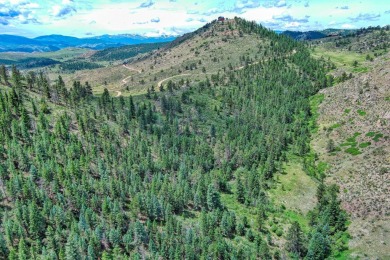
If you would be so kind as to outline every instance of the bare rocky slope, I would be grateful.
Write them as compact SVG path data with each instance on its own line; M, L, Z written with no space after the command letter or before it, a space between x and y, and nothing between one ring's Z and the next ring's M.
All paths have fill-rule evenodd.
M370 63L371 72L357 74L351 79L330 88L325 89L320 92L325 97L319 108L319 116L318 121L319 129L312 143L313 148L318 154L320 160L329 164L327 182L340 185L340 197L344 208L349 213L351 222L349 229L352 238L350 242L351 255L365 259L388 259L390 255L390 248L387 244L390 238L390 127L390 55L386 54Z

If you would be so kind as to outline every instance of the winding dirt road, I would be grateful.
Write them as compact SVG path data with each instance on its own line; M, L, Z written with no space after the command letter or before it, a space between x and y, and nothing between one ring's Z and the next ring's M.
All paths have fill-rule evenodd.
M143 71L127 66L128 65L123 65L123 67L131 71L134 71L138 73L140 73ZM122 80L122 85L125 84L129 83L128 82L128 79L132 77L132 75L131 75L127 77Z
M170 79L177 77L184 76L188 76L193 74L187 73L183 74L180 74L169 77L159 81L157 84L157 88L159 88L162 84L164 82Z
M161 88L160 87L164 82L173 78L184 76L199 75L209 75L217 73L218 72L209 72L207 73L199 73L193 74L189 73L179 74L172 76L166 78L161 80L157 83L157 88ZM236 71L244 69L246 67L255 65L259 63L261 61L259 61L246 65L234 68L234 71ZM138 69L133 68L126 65L123 65L126 69L137 72L138 73L142 73L142 71ZM132 77L132 75L127 77L122 80L122 85L126 84L128 83L128 79ZM121 91L116 91L117 93L117 97L121 96ZM293 54L296 52L294 49Z
M138 72L139 73L143 72L141 70L130 67L124 64L123 67L124 67L129 70Z

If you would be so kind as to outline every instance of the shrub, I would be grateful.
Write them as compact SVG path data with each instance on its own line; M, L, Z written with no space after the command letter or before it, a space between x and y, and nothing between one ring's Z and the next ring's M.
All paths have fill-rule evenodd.
M339 123L337 123L329 127L329 131L333 131L332 130L337 128L341 126L341 124Z
M361 148L365 148L369 146L370 144L371 146L371 142L366 142L359 144L360 149Z
M354 156L357 155L361 154L361 153L358 148L352 147L349 148L344 151Z
M283 234L283 233L282 229L277 229L275 233L278 237L282 236Z
M357 113L361 116L365 116L366 114L366 112L362 110L358 109L360 110L357 110Z
M378 142L381 137L382 139L383 135L382 133L378 133L376 134L375 135L373 139L375 142Z

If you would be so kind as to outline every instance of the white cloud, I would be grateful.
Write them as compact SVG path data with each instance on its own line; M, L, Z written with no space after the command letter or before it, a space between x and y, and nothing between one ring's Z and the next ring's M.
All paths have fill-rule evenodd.
M73 0L62 0L62 5L54 5L52 8L52 14L54 17L61 18L74 13L77 12L75 7L74 4Z
M343 24L342 23L341 28L346 29L350 29L357 28L353 25L349 24L345 23L347 24Z

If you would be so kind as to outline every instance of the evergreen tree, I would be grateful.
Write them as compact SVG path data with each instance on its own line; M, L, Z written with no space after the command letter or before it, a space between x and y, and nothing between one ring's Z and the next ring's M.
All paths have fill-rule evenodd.
M21 238L19 242L18 249L18 259L21 260L26 260L28 259L27 252L27 248L25 244L25 242L23 238Z
M320 232L316 232L312 237L309 243L308 250L308 252L306 258L310 260L320 260L325 259L329 256L330 252L330 242L327 236L325 236L321 233Z
M8 77L7 70L5 66L6 65L1 65L0 68L0 81L2 81L5 83L3 84L8 84Z
M81 259L80 254L78 250L76 239L74 234L70 234L67 240L65 247L65 259L68 260L76 260Z
M287 250L297 257L302 257L306 254L305 241L304 235L298 222L294 221L290 227L288 231L286 239L287 239L287 243L286 244Z
M326 148L328 152L334 152L335 150L335 144L333 139L329 139L327 144Z
M239 176L237 179L237 189L236 198L238 202L243 203L245 202L245 193L243 185L241 180Z
M20 89L22 87L21 84L22 76L20 72L16 67L14 64L12 67L12 79L13 85L16 89Z
M207 195L207 206L210 211L221 208L220 196L219 194L216 190L213 184L211 184L208 186Z

